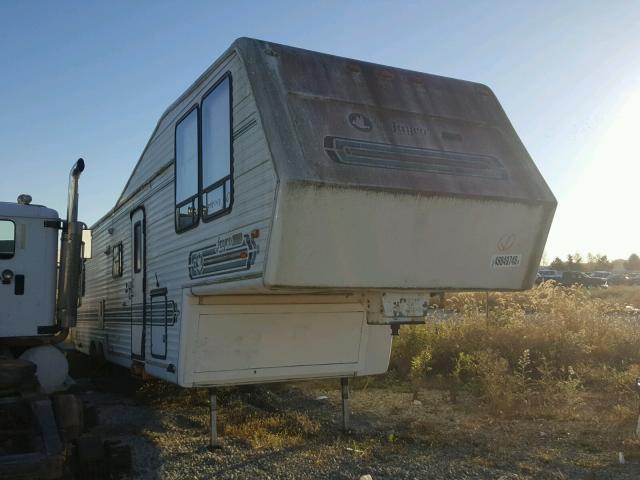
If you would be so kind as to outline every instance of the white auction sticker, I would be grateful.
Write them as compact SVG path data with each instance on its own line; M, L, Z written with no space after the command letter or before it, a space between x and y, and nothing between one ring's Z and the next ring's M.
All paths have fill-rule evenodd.
M392 317L396 318L401 317L425 317L429 308L429 294L425 293L398 293L386 292L382 294L384 314L387 317Z
M494 255L491 259L491 267L494 268L517 267L521 265L522 258L522 254L500 254Z

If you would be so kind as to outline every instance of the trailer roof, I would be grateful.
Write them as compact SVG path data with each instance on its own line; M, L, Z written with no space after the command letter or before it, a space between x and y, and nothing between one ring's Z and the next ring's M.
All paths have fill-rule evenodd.
M555 198L525 149L492 91L485 85L334 56L257 40L241 38L234 43L245 63L279 177L291 180L340 186L418 192L427 194L490 198L555 205Z
M375 64L248 38L239 38L181 95L163 113L114 208L96 223L100 222L128 198L124 195L147 149L165 118L206 81L231 52L237 52L244 62L278 176L293 181L365 188L420 192L426 194L489 198L556 205L555 198L524 147L492 91L482 84ZM158 170L168 167L158 164Z

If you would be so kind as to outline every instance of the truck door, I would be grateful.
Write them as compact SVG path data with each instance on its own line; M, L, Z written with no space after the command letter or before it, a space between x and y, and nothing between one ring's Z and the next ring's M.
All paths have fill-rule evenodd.
M131 215L131 252L132 258L130 302L131 310L131 358L142 360L145 356L145 343L146 307L145 303L146 293L146 249L145 226L145 216L144 209L140 207L133 211Z
M22 252L16 252L16 225L13 220L5 219L0 219L0 269L1 273L0 296L0 305L2 305L2 311L0 315L0 337L5 337L27 335L32 335L36 333L37 318L29 311L29 307L34 305L33 299L25 301L23 284L25 266ZM25 329L24 322L33 323Z
M4 217L0 211L0 337L22 337L53 333L57 331L55 320L55 299L57 238L58 232L57 228L46 228L46 221L56 222L57 213L48 210L44 216L32 211L36 208L24 204L24 210L32 217Z

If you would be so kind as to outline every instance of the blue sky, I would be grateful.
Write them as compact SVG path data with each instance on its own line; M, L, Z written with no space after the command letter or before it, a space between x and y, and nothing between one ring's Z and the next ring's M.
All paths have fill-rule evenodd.
M485 83L494 90L528 150L560 202L547 247L548 258L576 251L605 253L614 258L640 251L640 227L636 217L640 163L637 142L640 113L640 2L531 1L507 2L496 1L396 2L371 1L333 2L170 1L50 2L2 0L0 6L0 187L3 200L12 200L21 192L30 192L36 201L65 213L67 172L77 156L85 157L88 166L81 183L80 217L90 225L113 206L160 115L237 37L248 36L374 62Z

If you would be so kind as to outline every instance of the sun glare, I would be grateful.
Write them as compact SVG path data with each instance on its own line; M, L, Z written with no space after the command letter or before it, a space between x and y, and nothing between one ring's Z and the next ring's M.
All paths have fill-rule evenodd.
M638 219L640 172L640 162L638 146L640 110L640 90L636 90L623 98L608 120L603 121L600 134L596 133L596 137L589 148L582 151L582 157L577 164L585 166L574 172L570 188L564 192L555 192L558 198L559 205L549 243L549 250L555 256L577 251L583 254L590 252L606 254L611 258L625 258L634 251L640 253L640 223Z

